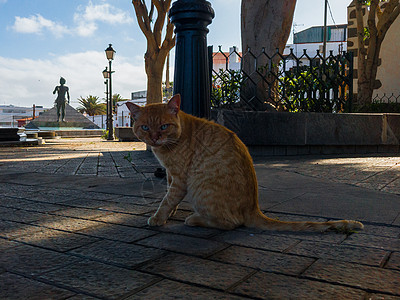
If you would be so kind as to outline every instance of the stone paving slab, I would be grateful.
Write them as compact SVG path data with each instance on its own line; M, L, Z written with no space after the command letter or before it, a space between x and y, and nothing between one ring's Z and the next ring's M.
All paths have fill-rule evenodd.
M106 216L96 218L96 221L105 223L121 225L136 227L146 227L147 223L148 217L136 215L121 213L111 213L111 214L104 215Z
M399 237L395 238L391 238L378 236L373 236L366 234L356 234L358 235L353 235L346 239L343 244L354 245L356 245L364 247L369 247L381 249L385 249L395 251L400 251L400 241Z
M301 274L306 269L316 261L312 258L295 256L279 253L244 247L232 246L210 257L211 259L231 264L243 266L270 272L278 272L278 273L296 276Z
M304 273L304 277L318 279L337 284L343 284L354 287L374 290L380 292L385 292L393 295L400 296L400 272L398 271L349 263L345 262L340 262L336 260L320 259Z
M293 173L287 176L295 177L300 180L297 189L301 186L301 190L306 193L285 202L269 208L269 210L276 212L289 213L305 214L339 219L343 218L374 222L379 223L392 224L398 216L400 209L400 203L397 198L390 194L349 186L343 189L343 185L323 181L318 179L310 178L307 185L301 183L307 179L301 177L301 175L294 176ZM279 172L271 172L272 176ZM274 183L266 182L269 185ZM263 182L263 186L267 185Z
M191 212L189 202L182 203L176 215L163 227L151 228L147 225L147 219L155 210L166 189L166 181L157 179L152 173L159 164L139 143L102 142L95 139L61 139L36 148L0 149L0 299L176 299L308 299L400 299L400 194L397 189L399 156L348 157L330 156L257 158L255 162L260 188L260 206L269 217L292 221L323 221L347 217L362 220L365 224L365 231L349 234L331 232L325 233L279 232L244 228L228 231L184 226L184 220Z
M151 230L112 224L102 224L91 227L85 228L76 232L82 234L89 236L101 238L109 240L126 242L127 243L131 243L151 236L156 234L156 232Z
M253 271L249 268L212 261L195 257L176 254L171 254L169 255L154 261L138 269L153 274L160 275L169 279L181 281L188 283L192 283L214 288L221 290L226 290L238 282L250 275Z
M247 297L243 297L237 296L231 294L199 287L187 284L175 282L170 280L163 280L150 287L139 292L138 293L127 298L125 298L130 300L139 299L172 299L170 300L179 299L210 299L219 300L234 300L247 299Z
M2 220L18 222L29 223L41 220L42 218L46 216L46 214L14 209L5 207L1 207L0 210L2 213Z
M211 228L187 226L181 221L170 220L170 221L163 226L157 229L160 231L181 234L186 236L190 236L202 238L210 238L214 236L223 231L221 230Z
M102 240L70 251L71 254L74 254L84 258L97 260L101 262L108 263L121 266L125 268L130 268L132 269L150 260L159 258L165 254L165 251L160 249L144 247L139 245L107 240ZM118 249L118 251L114 250Z
M36 247L29 245L21 245L21 246L10 248L3 251L0 255L0 266L1 266L8 271L17 272L28 276L31 275L39 275L44 273L70 264L79 261L79 258L57 252Z
M175 252L197 256L206 257L227 247L228 247L228 244L206 239L185 236L174 234L165 233L161 233L142 240L138 242L141 245L169 250Z
M357 263L370 265L379 267L385 263L388 255L391 253L386 250L375 249L364 247L358 247L346 245L337 245L328 243L324 243L307 241L302 241L290 249L287 253L310 257L319 258L325 258Z
M400 271L400 252L393 252L391 255L389 260L386 266L386 268L390 269L394 269L395 270Z
M254 297L258 299L363 299L365 292L356 289L304 279L277 274L264 272L258 272L236 287L233 291L239 294Z
M22 300L31 299L39 300L46 299L66 299L76 294L75 293L55 286L34 280L21 276L6 272L8 273L0 274L0 291L2 299L12 299L16 300L18 299Z
M74 290L96 297L110 299L117 299L129 293L142 286L151 284L157 282L159 279L155 276L121 268L89 260L83 260L83 261L73 264L64 267L42 275L39 277L55 283L62 285Z
M90 237L64 231L45 228L40 228L40 230L31 233L27 233L14 239L16 241L36 246L43 248L54 250L58 252L66 252L72 249L79 248L86 245L93 243L99 240L98 238Z

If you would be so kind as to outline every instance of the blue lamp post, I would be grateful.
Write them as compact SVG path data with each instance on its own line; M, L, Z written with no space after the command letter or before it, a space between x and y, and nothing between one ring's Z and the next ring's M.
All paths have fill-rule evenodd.
M182 99L181 108L184 112L200 117L210 118L210 80L207 43L207 34L209 31L207 27L211 23L214 16L214 11L208 1L202 0L178 0L173 3L169 13L170 20L175 26L176 39L174 85L174 94L180 93Z

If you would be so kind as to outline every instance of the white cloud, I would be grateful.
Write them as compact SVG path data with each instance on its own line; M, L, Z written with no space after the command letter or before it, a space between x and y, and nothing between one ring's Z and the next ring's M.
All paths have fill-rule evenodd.
M128 24L133 22L132 16L131 18L128 13L120 9L116 8L111 5L107 3L93 5L92 1L89 1L88 5L84 7L80 6L78 7L78 11L74 15L74 21L77 25L75 31L78 35L83 36L89 36L93 34L98 29L97 23L100 22L116 25L114 24Z
M77 34L78 36L87 37L93 35L98 28L98 23L105 23L114 25L123 24L128 24L133 22L133 18L129 14L129 13L113 6L107 3L105 3L94 5L90 0L86 6L79 6L76 13L74 14L73 19L74 24L70 29L68 27L45 18L39 14L34 15L27 17L16 16L14 24L12 27L13 30L20 33L35 34L43 34L45 30L47 30L57 37L61 37L66 34ZM0 0L0 2L6 0Z
M78 21L77 27L74 30L77 35L82 37L86 37L90 36L94 34L98 27L96 23L94 22L89 22L89 23L82 21Z
M78 7L78 12L74 16L74 20L77 21L81 20L87 22L98 22L98 21L106 23L115 24L123 24L132 23L133 21L132 17L127 12L113 6L107 3L100 4L96 5L93 5L92 1L89 1L88 5L84 7Z
M67 27L52 21L45 18L39 14L35 15L28 17L22 17L16 16L14 24L12 28L17 32L22 33L29 33L42 34L44 30L48 30L57 37L61 37L63 35L68 32Z
M11 104L24 106L41 105L52 108L55 97L52 93L55 86L59 84L59 79L62 75L67 81L66 85L70 87L71 101L71 105L75 107L78 106L77 99L81 96L85 97L89 95L94 95L103 98L105 89L104 80L102 74L105 64L104 52L90 51L86 52L69 54L64 56L45 60L20 59L9 59L4 57L0 57L0 104ZM130 93L134 91L146 89L146 76L144 71L143 58L137 58L134 62L124 57L119 56L113 63L113 93L119 93L125 98L130 98Z

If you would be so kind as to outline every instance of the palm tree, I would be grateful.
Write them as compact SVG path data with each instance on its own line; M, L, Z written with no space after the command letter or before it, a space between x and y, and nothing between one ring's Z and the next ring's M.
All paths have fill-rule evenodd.
M113 102L113 106L115 107L116 103L122 101L126 101L130 99L125 99L119 94L114 94L112 98Z
M104 115L106 112L106 106L104 103L100 103L99 101L99 97L90 95L85 98L82 97L78 98L78 102L80 103L81 107L78 107L77 110L82 113L86 112L89 116L98 115Z

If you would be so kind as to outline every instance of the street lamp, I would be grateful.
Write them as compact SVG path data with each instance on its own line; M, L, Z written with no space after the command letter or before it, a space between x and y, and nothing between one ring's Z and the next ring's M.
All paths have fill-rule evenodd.
M107 67L102 71L103 76L105 80L104 83L106 87L106 93L105 91L106 97L106 128L108 131L110 130L109 125L108 119L109 115L108 110L109 112L108 96L109 92L108 91L108 83L109 73ZM103 119L102 121L102 127L103 125Z
M105 80L106 78L106 81L109 77L109 75L107 67L102 71L102 73Z
M109 86L108 91L109 96L108 107L108 135L107 140L114 140L113 133L113 114L112 93L112 74L113 72L111 67L112 65L112 60L114 59L115 51L112 47L112 44L109 44L109 47L105 50L106 54L106 57L109 62L108 75L108 82ZM104 75L104 70L103 72L103 77Z

